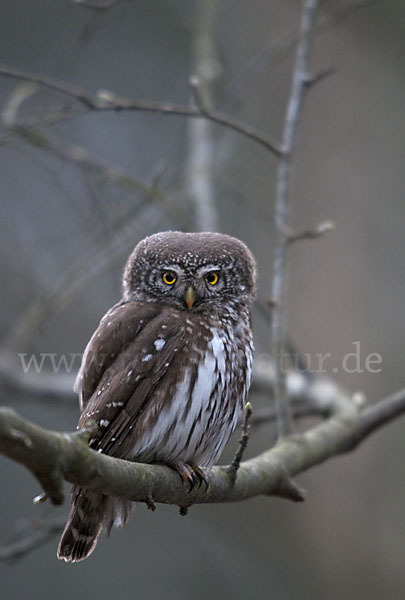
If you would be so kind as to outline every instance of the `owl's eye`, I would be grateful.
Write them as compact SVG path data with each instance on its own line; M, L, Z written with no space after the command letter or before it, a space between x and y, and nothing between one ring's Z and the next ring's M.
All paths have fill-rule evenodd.
M165 271L162 275L162 279L165 284L171 286L177 281L177 274L172 271Z
M212 286L216 285L217 284L219 280L219 276L218 272L214 271L210 271L205 277L205 281Z

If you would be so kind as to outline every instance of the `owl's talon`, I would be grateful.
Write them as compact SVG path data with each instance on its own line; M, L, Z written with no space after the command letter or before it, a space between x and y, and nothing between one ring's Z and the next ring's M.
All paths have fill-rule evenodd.
M199 486L200 488L203 483L205 486L205 491L208 489L209 485L209 478L205 473L200 467L193 467L194 469L194 474L196 477L198 481L198 488Z
M190 493L197 484L200 489L203 483L205 486L205 492L208 488L209 484L209 480L202 469L193 465L187 465L190 469L192 479L190 481Z
M189 484L189 494L197 484L199 488L204 482L205 486L206 491L209 485L209 480L203 470L199 467L178 461L174 461L169 463L168 462L168 466L177 472L183 482Z

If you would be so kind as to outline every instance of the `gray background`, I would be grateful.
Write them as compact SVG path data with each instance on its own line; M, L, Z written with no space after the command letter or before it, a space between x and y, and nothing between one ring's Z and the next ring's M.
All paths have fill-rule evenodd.
M312 89L307 99L297 145L293 184L293 226L300 231L328 218L336 222L336 230L318 241L300 243L291 252L288 294L288 328L292 341L303 354L332 353L327 372L352 391L362 390L370 403L403 386L404 292L404 94L405 6L400 0L374 3L316 35L312 61L313 71L333 65L337 72ZM402 598L405 591L404 561L405 541L403 446L404 424L401 420L375 435L353 454L331 461L298 478L310 495L302 506L271 498L258 498L238 505L196 506L185 519L172 507L159 507L154 514L139 505L127 529L101 541L93 557L75 567L56 561L56 538L13 564L0 566L1 585L5 598L126 597L184 599L192 598L357 599ZM63 148L83 147L94 157L149 185L155 182L160 200L118 183L95 168L91 169L18 137L8 138L5 126L0 137L0 205L1 333L6 347L23 313L37 298L48 298L82 276L83 284L63 302L60 293L30 337L10 347L13 353L80 353L105 310L120 297L120 271L132 247L145 235L161 229L203 229L190 188L195 172L190 166L196 127L183 118L137 113L81 113L40 130ZM121 2L96 18L83 36L93 11L66 0L2 0L0 7L0 62L34 74L41 74L79 86L91 93L104 88L124 97L186 103L190 102L189 76L201 67L198 32L208 31L212 55L204 88L214 106L276 138L280 136L292 65L289 51L271 60L267 50L296 30L301 3L291 0L198 2L187 0ZM236 134L214 126L202 130L210 138L210 159L194 167L207 179L217 211L218 229L245 239L257 257L260 271L260 299L266 302L270 294L275 159L258 146ZM7 543L26 519L41 517L45 508L30 505L39 486L23 468L1 457L1 541ZM15 393L2 385L2 400L36 422L60 430L74 429L78 414L76 404ZM56 109L78 110L73 101L40 89L23 103L17 116L25 123L39 121ZM343 372L342 359L360 341L362 367L369 353L381 354L381 373ZM258 358L269 349L269 325L263 313L255 310L254 323ZM247 453L249 457L271 445L275 435L270 426L253 431ZM0 106L4 108L18 83L0 76ZM205 30L203 18L213 6L213 21ZM257 406L267 402L264 397L251 399ZM251 60L263 57L256 72ZM67 506L51 512L57 518ZM235 439L223 460L232 455ZM339 3L325 2L326 11Z

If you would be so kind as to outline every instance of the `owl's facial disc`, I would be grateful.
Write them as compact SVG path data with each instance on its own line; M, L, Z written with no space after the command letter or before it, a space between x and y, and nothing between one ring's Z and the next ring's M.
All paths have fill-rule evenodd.
M135 248L127 262L123 275L124 298L148 302L157 301L167 302L187 310L185 296L188 286L192 286L195 292L195 299L191 310L209 311L209 306L221 305L224 300L245 302L250 305L255 293L256 270L254 259L246 246L241 241L224 234L206 232L200 233L162 232L145 238Z

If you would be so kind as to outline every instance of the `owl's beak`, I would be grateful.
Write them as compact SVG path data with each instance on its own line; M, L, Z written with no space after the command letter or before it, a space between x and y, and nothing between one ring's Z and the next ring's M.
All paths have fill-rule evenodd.
M194 288L191 286L189 286L186 291L185 296L184 295L185 303L190 311L195 302L196 298L196 294Z

